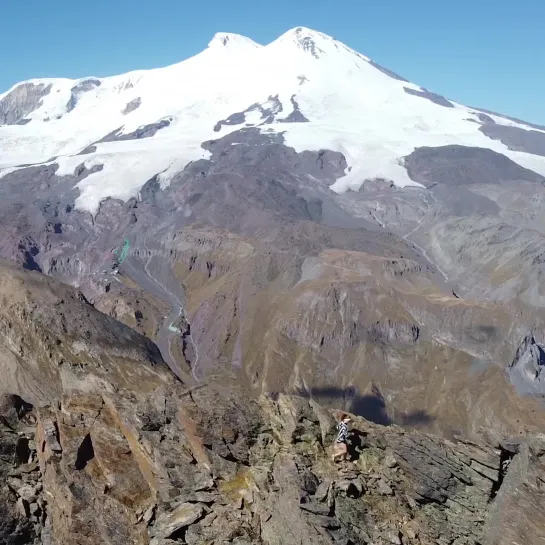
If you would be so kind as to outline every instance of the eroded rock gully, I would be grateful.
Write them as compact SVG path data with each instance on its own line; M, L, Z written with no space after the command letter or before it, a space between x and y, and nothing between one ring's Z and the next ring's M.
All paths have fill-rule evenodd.
M545 506L545 435L503 442L495 448L458 439L453 442L415 431L375 425L361 418L353 418L352 461L334 466L326 450L334 436L334 414L309 400L282 395L253 399L241 390L219 390L209 385L188 389L178 384L162 387L148 396L126 393L122 396L72 391L57 402L34 408L16 396L3 396L0 414L0 542L10 544L80 545L85 544L251 544L391 544L395 545L424 544L489 545L513 543L539 544L545 539L545 524L541 515Z

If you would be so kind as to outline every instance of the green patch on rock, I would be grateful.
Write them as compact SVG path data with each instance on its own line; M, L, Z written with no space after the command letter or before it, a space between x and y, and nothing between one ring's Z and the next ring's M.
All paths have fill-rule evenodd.
M384 452L377 448L365 448L360 454L357 464L361 471L365 472L369 472L374 470L378 470L382 465L382 459L384 456Z
M247 468L239 472L232 478L221 483L219 487L220 492L230 499L234 501L242 497L245 491L249 490L253 480L250 472Z

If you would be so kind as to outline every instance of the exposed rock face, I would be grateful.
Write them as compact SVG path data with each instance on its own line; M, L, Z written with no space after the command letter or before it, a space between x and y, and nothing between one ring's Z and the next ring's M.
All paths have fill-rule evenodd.
M545 505L545 496L543 492L545 461L545 436L541 434L525 442L505 445L504 456L505 464L509 455L514 453L491 508L486 522L483 545L500 545L523 541L530 543L536 543L545 541L545 530L540 522L533 516L532 510L535 506L542 510Z
M444 97L435 93L425 90L421 91L406 87L404 87L404 91L408 94L420 97L429 100L435 104L449 108L453 108L455 106Z
M494 124L487 123L480 127L481 132L482 132L492 139L499 140L511 149L537 155L545 155L545 133L540 131L525 130L521 128L517 127Z
M100 139L97 143L131 140L153 137L158 131L167 127L171 124L169 119L165 119L151 124L145 125L130 133L124 134L120 134L120 129L116 130ZM132 102L128 113L138 107L138 103Z
M438 182L451 186L449 187L472 184L494 184L509 181L529 181L539 183L544 183L545 179L532 171L522 168L504 155L487 149L452 145L435 148L419 148L405 159L405 164L412 179L428 186ZM490 127L499 127L499 125L490 125Z
M139 108L141 104L141 100L139 96L129 102L124 109L123 112L124 115L127 115L132 112Z
M2 394L0 398L0 542L7 545L30 544L39 544L46 516L40 472L37 459L33 427L35 420L31 413L32 406L22 400L19 396Z
M0 539L6 544L91 545L154 545L189 544L345 544L354 543L504 545L522 537L530 545L542 543L545 528L540 514L545 507L544 480L545 443L542 435L531 435L489 444L479 444L457 437L452 441L394 426L379 426L354 415L349 442L350 461L333 464L329 448L335 436L335 413L305 397L281 394L255 395L236 378L224 376L196 387L185 386L153 360L153 345L81 300L74 291L43 275L3 268L2 306L12 318L11 328L1 333L5 349L0 364L5 377L6 355L13 355L25 378L35 373L46 385L35 408L17 394L28 389L28 380L8 383L14 390L0 399ZM56 372L60 358L75 358L64 347L87 342L80 363L67 376ZM25 343L15 333L30 330L35 343ZM61 341L48 345L49 355L44 357L43 350L50 335ZM381 403L380 390L375 386L367 393ZM407 329L401 342L416 342Z
M16 497L32 503L18 502L38 515L11 514L12 526L17 520L21 530L54 544L188 543L306 544L361 543L422 543L507 544L523 536L529 545L540 543L545 531L540 514L545 500L539 485L544 476L542 439L534 438L496 448L458 440L454 443L424 434L373 425L359 417L354 420L350 443L351 461L335 465L330 459L328 446L335 434L332 414L309 401L283 395L253 399L243 391L226 392L207 386L184 391L183 387L156 391L147 400L131 394L116 399L97 393L74 393L64 396L60 404L37 409L36 444L40 466L17 465L10 475L33 469L30 484L11 478Z
M541 391L541 384L545 379L545 351L542 344L537 343L534 335L530 335L524 338L520 346L510 367L509 372L513 381L522 389L526 389L531 393L535 393Z
M279 122L284 123L293 123L308 122L308 119L303 115L295 98L295 94L290 99L293 110L286 116L282 118L283 107L277 96L270 96L265 104L254 104L248 107L245 111L234 113L227 118L219 121L214 127L215 132L220 132L223 126L242 125L259 126L271 124ZM259 114L258 122L246 123L246 115Z
M19 85L14 89L0 101L0 125L13 125L25 122L25 117L37 109L42 103L42 98L48 95L51 89L51 85L27 83Z
M94 79L88 79L81 82L75 86L71 90L71 95L66 108L67 113L71 112L76 106L79 100L82 95L101 85L101 81Z

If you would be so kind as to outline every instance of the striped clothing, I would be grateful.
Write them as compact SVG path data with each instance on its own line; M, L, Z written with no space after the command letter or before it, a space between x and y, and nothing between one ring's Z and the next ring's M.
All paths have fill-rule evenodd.
M348 427L346 423L341 421L338 425L337 430L338 428L338 433L336 441L338 443L346 443L348 434Z

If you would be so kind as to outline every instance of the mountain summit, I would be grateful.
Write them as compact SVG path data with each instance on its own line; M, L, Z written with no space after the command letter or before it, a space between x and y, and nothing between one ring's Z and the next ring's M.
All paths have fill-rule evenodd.
M545 129L463 106L408 82L327 35L299 26L264 47L243 36L218 32L205 51L183 62L160 69L134 72L107 78L33 80L19 84L0 97L0 176L23 166L42 164L58 165L57 175L72 176L84 156L86 168L95 170L78 187L80 195L75 206L96 214L101 202L108 197L126 200L135 196L147 181L159 173L163 187L191 161L210 157L200 144L243 128L256 127L264 134L277 136L298 152L327 149L343 153L348 166L331 188L338 193L359 189L367 180L386 179L398 187L422 185L410 177L403 159L419 147L461 145L489 149L505 155L521 166L545 175Z
M216 47L237 47L241 48L243 47L258 48L263 47L252 40L244 36L238 34L219 32L214 35L214 36L208 45L209 48Z

